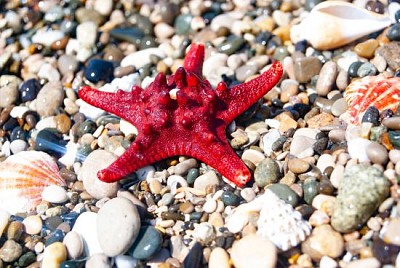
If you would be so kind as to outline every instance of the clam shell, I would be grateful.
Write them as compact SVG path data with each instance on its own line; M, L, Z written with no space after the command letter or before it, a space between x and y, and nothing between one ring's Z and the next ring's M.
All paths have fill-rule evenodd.
M43 190L46 186L53 185L65 186L66 184L64 180L59 174L58 166L51 156L43 152L33 151L24 151L9 157L0 164L0 207L12 214L29 211L35 208L41 201L41 195Z
M326 50L333 49L349 43L359 38L380 30L390 25L391 21L390 16L378 14L356 6L350 3L342 1L326 1L319 4L313 8L306 18L302 20L300 24L294 25L291 29L291 39L294 44L301 40L307 40L315 49Z
M361 122L363 116L368 107L373 106L381 112L386 109L390 109L394 111L398 108L400 101L400 78L396 77L390 78L386 78L382 76L368 76L352 82L345 90L344 96L348 105L348 108L346 112L340 116L340 118L350 124L359 125Z

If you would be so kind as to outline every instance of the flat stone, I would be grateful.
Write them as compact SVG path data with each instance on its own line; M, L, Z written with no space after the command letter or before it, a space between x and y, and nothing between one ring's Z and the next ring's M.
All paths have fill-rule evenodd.
M97 235L99 243L105 255L112 257L125 253L129 248L137 237L141 223L139 214L134 204L127 199L118 197L112 199L104 204L99 210L97 218Z
M58 204L66 202L68 199L67 193L65 189L63 187L56 185L50 185L43 189L42 196L43 200L48 201L46 202L54 203Z

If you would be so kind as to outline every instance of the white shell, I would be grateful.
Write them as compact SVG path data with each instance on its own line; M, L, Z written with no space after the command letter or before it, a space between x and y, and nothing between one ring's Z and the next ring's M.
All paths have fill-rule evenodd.
M327 50L336 48L342 46L371 33L378 31L390 25L391 21L389 16L371 12L365 9L356 6L350 3L342 1L326 1L315 6L304 20L298 25L294 25L291 29L291 41L295 43L302 40L307 40L314 48L322 50Z
M234 209L226 222L226 226L231 233L239 233L249 221L249 215L252 213L259 212L260 214L257 224L257 235L268 238L272 242L281 250L287 250L297 245L301 242L304 241L311 231L311 226L308 222L304 220L299 212L293 209L293 207L282 200L271 191L267 189L264 194L259 196L251 202L243 204Z

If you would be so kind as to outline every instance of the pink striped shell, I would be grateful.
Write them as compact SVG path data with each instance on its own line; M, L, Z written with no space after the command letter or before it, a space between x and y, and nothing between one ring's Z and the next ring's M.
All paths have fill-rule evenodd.
M354 81L347 87L344 95L348 106L347 111L339 117L348 123L356 125L360 124L363 116L368 107L374 106L381 112L386 109L390 109L394 111L398 108L400 101L400 78L396 77L390 78L386 78L382 76L368 76L355 81Z
M64 180L59 174L58 166L51 156L43 152L33 151L24 151L9 157L4 161L0 163L0 207L12 214L29 211L33 209L41 202L43 189L47 186L54 185L65 186L66 184Z

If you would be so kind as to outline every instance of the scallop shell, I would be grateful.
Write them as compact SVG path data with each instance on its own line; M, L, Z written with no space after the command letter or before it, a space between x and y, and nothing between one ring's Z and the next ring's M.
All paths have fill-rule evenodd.
M65 186L66 184L64 180L59 174L59 170L54 160L47 154L43 152L33 151L24 151L7 158L4 162L0 163L0 207L12 214L29 211L35 208L41 201L41 195L43 190L46 186L53 185Z
M304 220L299 212L293 209L291 205L286 203L271 191L267 189L264 194L260 195L255 199L247 204L243 204L236 208L228 218L226 224L227 229L234 233L240 232L243 227L248 223L250 214L255 212L259 212L259 218L257 222L257 235L268 238L272 242L280 249L284 251L296 246L300 243L305 240L307 236L311 233L311 225L305 220Z
M390 78L386 78L382 76L368 76L352 82L346 89L344 96L348 105L348 108L346 112L340 116L341 119L350 124L359 125L366 110L371 106L377 108L380 112L386 109L390 109L394 111L398 108L400 101L400 78L396 77Z
M294 44L301 40L307 40L315 49L326 50L333 49L349 43L369 34L383 29L391 24L391 20L389 16L378 14L356 6L350 3L342 1L326 1L319 4L313 8L306 18L302 20L300 24L294 25L291 29L291 39Z

